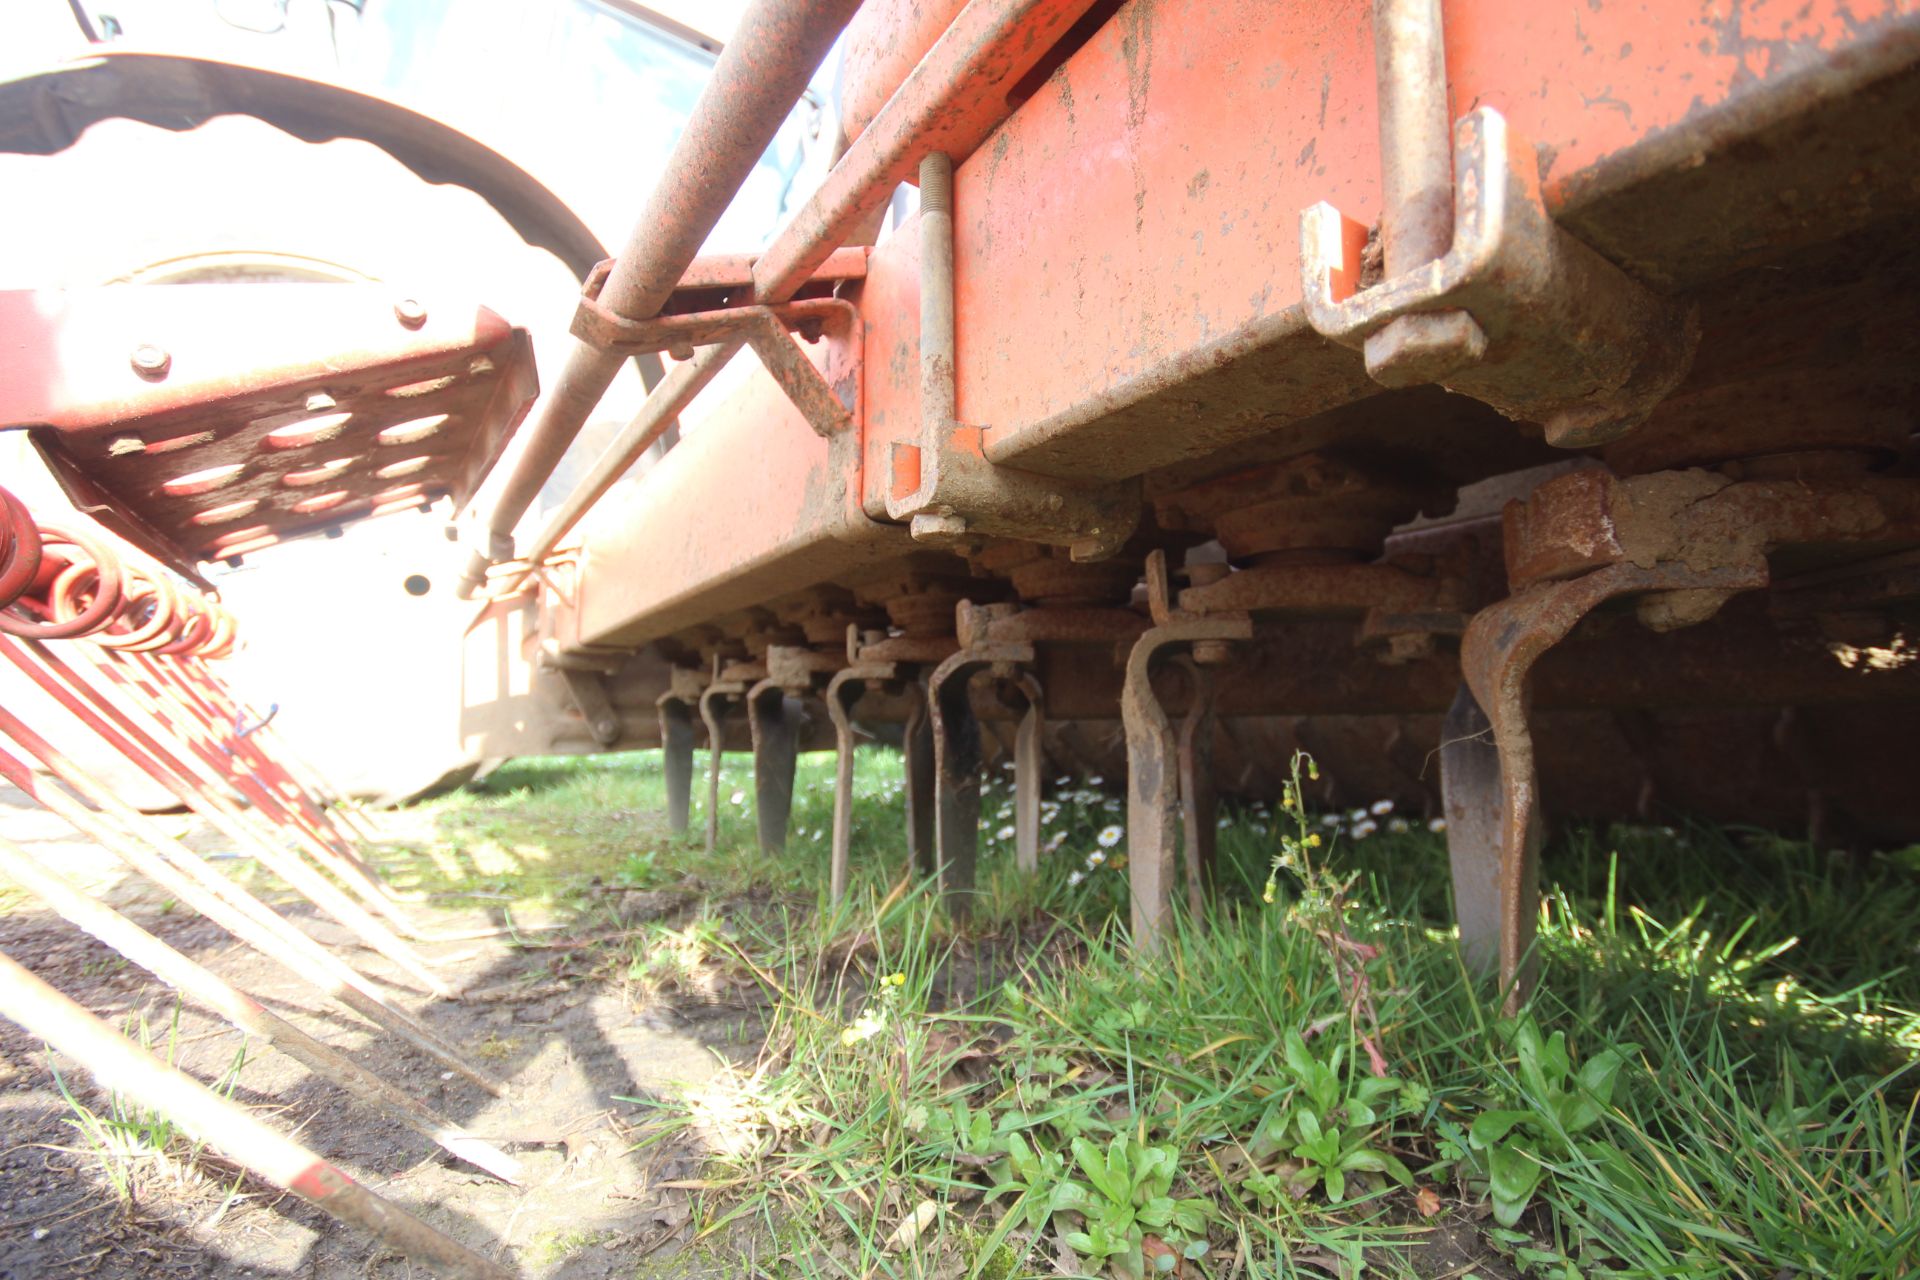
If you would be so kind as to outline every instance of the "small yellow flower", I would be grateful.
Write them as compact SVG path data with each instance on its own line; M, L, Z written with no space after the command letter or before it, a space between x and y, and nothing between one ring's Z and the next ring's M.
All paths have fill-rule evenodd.
M1316 832L1307 835L1304 842L1307 847L1312 848L1319 848L1322 844L1322 838L1320 834Z
M890 975L884 980L886 986L898 988L905 985L906 977L903 972L897 972Z
M1266 904L1271 904L1275 901L1277 885L1271 877L1264 887L1263 900Z

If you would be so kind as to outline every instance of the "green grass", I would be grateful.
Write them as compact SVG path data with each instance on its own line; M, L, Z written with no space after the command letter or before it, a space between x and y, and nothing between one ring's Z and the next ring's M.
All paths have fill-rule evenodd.
M94 1106L80 1099L49 1055L49 1066L57 1089L69 1108L65 1121L82 1143L76 1150L95 1167L123 1209L134 1210L144 1188L150 1193L157 1183L168 1182L178 1186L206 1180L199 1164L202 1148L163 1113L146 1107L117 1090L107 1090ZM230 1100L248 1056L244 1043L212 1088ZM143 1013L127 1018L126 1036L151 1053L159 1037ZM177 999L165 1031L163 1062L173 1066L179 1049L180 1007ZM220 1212L236 1197L244 1173L231 1176Z
M1083 783L1049 784L1048 833L1062 839L1032 878L1013 869L1003 775L986 788L980 904L960 931L907 873L897 756L863 753L849 902L825 905L832 757L803 756L788 853L772 859L753 851L747 762L729 757L718 854L680 843L665 836L657 755L508 765L484 789L433 803L453 853L419 861L422 884L583 906L608 885L685 890L696 905L604 955L608 972L666 997L727 980L765 993L766 1043L756 1062L695 1095L656 1105L651 1141L693 1137L713 1153L698 1216L709 1250L741 1237L778 1242L769 1274L803 1276L1150 1274L1162 1267L1189 1275L1900 1276L1920 1268L1914 1056L1920 1051L1920 981L1911 924L1920 914L1914 850L1842 860L1774 836L1726 828L1576 828L1559 833L1545 860L1540 989L1519 1021L1494 1018L1495 995L1462 971L1449 931L1444 836L1381 815L1371 836L1253 805L1222 827L1220 886L1204 926L1181 925L1162 957L1142 965L1125 939L1124 845L1101 851L1100 829L1124 820L1117 800ZM1261 900L1280 838L1305 831L1331 841L1278 875L1274 902ZM927 1215L913 1243L888 1251L897 1229Z

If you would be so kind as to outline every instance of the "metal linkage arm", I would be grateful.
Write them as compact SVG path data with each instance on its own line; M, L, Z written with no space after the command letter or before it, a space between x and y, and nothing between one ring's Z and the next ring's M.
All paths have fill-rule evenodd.
M766 148L856 8L859 0L758 0L741 19L737 38L726 46L627 244L601 290L600 302L619 316L645 320L658 312ZM580 343L571 354L487 516L488 547L476 550L463 575L461 591L470 595L483 581L487 564L510 555L513 530L613 380L623 356Z

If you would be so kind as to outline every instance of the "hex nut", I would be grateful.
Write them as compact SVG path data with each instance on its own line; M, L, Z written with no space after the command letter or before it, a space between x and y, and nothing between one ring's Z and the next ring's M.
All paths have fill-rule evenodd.
M142 344L133 349L130 358L131 367L141 377L153 380L164 378L171 369L171 354L154 344Z

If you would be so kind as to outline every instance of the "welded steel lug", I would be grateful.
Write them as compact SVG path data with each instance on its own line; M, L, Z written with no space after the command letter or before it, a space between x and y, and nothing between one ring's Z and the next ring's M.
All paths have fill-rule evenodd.
M707 731L709 747L707 804L705 846L707 852L712 853L717 849L720 802L720 785L726 736L726 718L746 694L748 687L743 680L722 678L717 658L715 664L715 677L701 693L699 701L700 714Z
M976 872L982 767L984 762L980 731L969 693L970 682L978 674L995 670L1007 677L1033 662L1036 654L1030 645L994 645L964 648L940 664L929 677L928 692L933 743L935 857L945 905L956 919L965 919L970 910Z
M1767 585L1765 560L1756 561L1697 571L1678 563L1664 562L1645 568L1623 562L1568 581L1536 584L1480 611L1468 628L1461 652L1463 675L1492 731L1502 792L1498 873L1499 978L1509 1011L1516 1009L1531 985L1530 958L1537 904L1539 798L1533 743L1527 717L1527 677L1538 658L1561 640L1591 611L1615 597L1698 592L1718 597Z
M1433 382L1481 400L1511 418L1542 423L1549 443L1572 449L1606 443L1637 427L1689 370L1700 327L1693 310L1661 299L1556 225L1544 207L1536 155L1493 107L1481 106L1459 120L1454 129L1454 202L1451 247L1436 260L1360 291L1366 228L1324 202L1307 209L1302 217L1302 274L1308 318L1314 329L1337 343L1366 352L1369 372L1383 385L1401 387ZM1421 332L1419 341L1371 341L1399 318L1437 313L1470 316Z
M1620 478L1601 468L1586 468L1552 478L1534 489L1525 502L1510 503L1504 512L1508 577L1515 586L1572 576L1611 564L1676 560L1698 568L1753 561L1779 547L1799 545L1876 544L1903 551L1920 539L1920 482L1898 475L1825 476L1819 473L1736 480L1718 471L1694 468ZM1686 624L1684 598L1664 606L1676 625ZM1666 620L1657 614L1644 619L1657 627Z
M1128 656L1121 705L1128 757L1128 848L1133 944L1142 957L1156 953L1172 925L1175 885L1182 876L1183 800L1197 811L1205 802L1198 793L1182 796L1180 736L1152 686L1152 667L1169 649L1252 639L1252 620L1244 618L1177 618L1142 635ZM1206 852L1196 843L1189 860L1202 866ZM1197 751L1189 750L1188 758L1198 765ZM1197 721L1193 730L1197 741L1200 726Z

